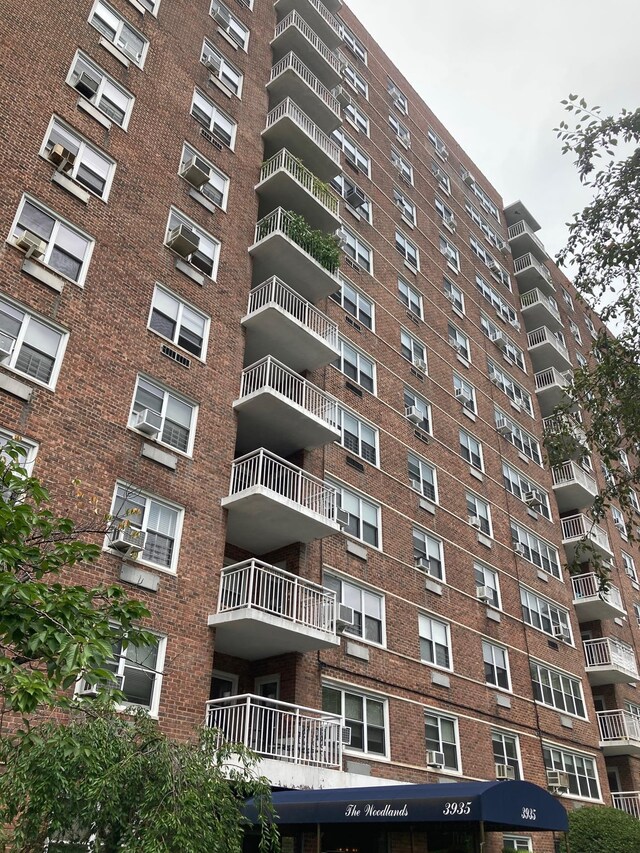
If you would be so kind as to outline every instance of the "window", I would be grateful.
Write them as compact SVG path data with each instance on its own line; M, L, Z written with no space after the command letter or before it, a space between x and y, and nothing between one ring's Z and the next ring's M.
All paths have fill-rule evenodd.
M420 654L422 663L428 663L437 667L452 670L450 631L449 625L436 619L420 614L419 621Z
M465 309L464 296L462 290L445 277L443 280L443 289L446 296L456 310L464 315Z
M611 511L613 522L621 537L624 541L628 541L628 537L626 525L623 513L615 506L611 506Z
M396 230L395 237L395 246L397 250L403 257L408 264L415 269L419 269L419 255L417 247L402 234L401 232Z
M369 274L373 275L373 250L355 234L347 229L343 225L342 230L343 236L343 243L342 248L346 255L351 258L362 268L366 270Z
M419 425L422 430L431 435L431 407L429 403L417 395L410 389L404 388L404 399L405 413L410 408L415 408L422 417L422 419Z
M443 191L449 196L451 192L451 187L450 178L446 171L433 159L431 159L430 167L431 171L442 191ZM450 222L448 226L452 226Z
M378 430L347 410L340 407L339 413L341 436L341 445L373 465L378 465Z
M484 298L495 308L497 314L516 328L521 328L515 311L511 305L491 286L477 273L475 279L476 286L479 290Z
M556 548L512 520L510 524L513 544L523 558L539 568L561 580L562 575L558 552Z
M400 335L401 347L401 355L408 360L421 371L426 372L427 366L425 346L418 340L405 330L401 329Z
M499 326L489 319L486 315L481 314L481 329L486 336L499 347L506 359L513 363L524 372L526 372L524 353L502 330Z
M229 183L229 178L221 172L195 149L185 143L183 147L180 165L180 173L184 178L184 173L193 164L200 172L208 173L209 177L206 181L198 186L197 190L217 206L226 211Z
M572 311L574 310L573 301L571 296L568 291L564 288L562 288L562 295L566 305L568 309Z
M160 1L161 0L137 0L144 8L156 16Z
M558 636L561 632L565 634L567 641L573 644L572 634L567 611L554 603L540 597L528 589L521 587L520 591L523 611L523 616L525 623L553 637Z
M476 182L472 175L463 167L462 170L462 176L464 181L472 190L480 202L481 206L499 222L500 222L500 216L498 207L495 204Z
M444 256L447 262L447 264L457 272L460 272L460 262L459 253L456 247L448 240L444 236L440 235L439 242L440 251Z
M518 736L505 733L506 732L492 731L492 743L494 763L510 766L514 773L514 779L518 780L522 778L519 753L519 741Z
M502 433L502 435L522 453L533 461L539 465L543 464L540 446L539 442L531 435L522 429L518 423L513 420L501 410L496 408L494 412L494 416L496 427L507 426L510 431L508 434Z
M393 200L395 205L399 208L404 219L413 225L416 225L416 206L402 191L394 187L393 190Z
M410 135L409 130L403 123L399 121L395 115L389 113L389 125L400 143L407 148L411 148Z
M388 747L387 714L387 701L364 694L323 685L322 696L322 707L325 712L341 715L345 721L345 725L351 728L351 740L346 750L377 755L386 755Z
M466 506L469 518L469 524L473 522L473 526L480 530L484 534L492 537L490 508L488 503L471 492L466 492Z
M573 320L569 320L570 329L574 338L578 344L582 344L581 334L578 326Z
M574 715L582 718L586 718L584 701L581 682L577 679L543 664L531 660L530 671L532 680L533 694L536 701L560 711Z
M398 294L400 299L405 305L411 313L422 319L423 317L423 306L421 294L400 278L398 280Z
M391 150L391 161L399 173L401 178L408 184L413 185L413 167L406 159L393 148Z
M483 640L482 645L485 679L487 684L506 690L510 690L510 679L508 657L507 651L502 647Z
M344 629L344 633L359 637L361 639L382 645L385 641L384 636L384 597L352 582L330 575L325 575L323 581L325 587L336 592L337 601L353 609L354 623Z
M474 387L469 383L456 374L453 374L453 385L456 398L460 400L466 409L475 414L477 413L476 398L476 392Z
M366 64L367 62L367 52L362 43L345 24L341 23L340 22L342 38L346 45L356 57Z
M341 285L340 290L331 295L332 299L342 306L345 311L355 318L360 323L370 329L373 329L374 321L374 305L372 301L366 297L345 279L341 277L340 282Z
M209 326L209 318L161 286L156 284L152 301L148 327L162 337L191 353L202 360L205 360Z
M345 118L359 131L369 137L369 127L370 129L369 119L363 111L354 103L351 103L343 108Z
M371 177L371 162L369 156L355 144L351 138L341 128L334 130L332 136L344 153L346 160L367 176Z
M506 270L496 261L494 257L485 250L484 246L472 236L470 238L470 245L473 252L487 267L490 271L507 289L511 290L511 284L510 277Z
M503 391L516 405L520 409L524 408L529 415L533 417L533 409L531 397L529 393L517 383L504 371L488 358L488 369L489 377L493 383Z
M111 43L139 67L143 66L148 44L147 39L130 25L113 9L102 0L97 0L89 19L90 24L94 27Z
M348 206L360 216L364 217L370 224L372 220L372 205L370 200L359 186L343 174L339 174L332 179L330 183L337 190ZM356 195L359 193L364 198L364 202Z
M126 130L134 103L134 96L121 87L101 69L83 54L78 52L73 62L66 82L77 90L81 95L89 101L101 112L123 129Z
M338 359L334 364L337 368L347 376L355 381L365 389L375 394L375 363L361 352L350 344L343 338L339 338L339 345L340 355Z
M80 184L104 201L107 200L115 168L115 163L68 126L54 116L51 121L40 154L48 160L55 145L60 145L73 155L73 162L69 164L70 168L63 173Z
M618 456L621 467L628 473L631 474L631 469L627 453L623 450L621 448L618 452Z
M339 507L349 514L349 524L343 528L344 532L349 534L374 547L380 548L381 535L380 506L336 482L330 481L332 486L336 488Z
M444 580L444 570L443 547L441 540L418 528L414 528L412 534L414 558L416 562L416 568L440 580Z
M497 249L502 250L505 245L504 239L489 224L470 201L465 200L465 209L473 221L483 233L489 242Z
M68 223L48 208L31 198L23 197L11 233L11 241L15 244L25 232L31 233L45 244L43 254L38 258L39 262L66 278L82 286L85 279L94 243L90 237Z
M191 114L205 129L209 131L222 143L233 150L237 126L235 122L200 92L195 88L193 95L191 110Z
M526 853L532 853L533 850L531 838L526 836L503 835L503 851L514 851Z
M166 245L171 248L170 242L173 238L175 231L181 227L189 232L189 238L194 238L198 248L186 256L181 255L190 264L200 270L208 276L215 279L219 255L220 245L217 240L197 226L194 222L178 211L172 208L170 214L165 241Z
M389 95L393 98L395 106L404 114L408 114L408 102L406 97L391 79L388 79L387 84L387 88Z
M220 29L224 32L239 46L246 51L248 46L250 31L241 21L232 14L228 7L219 0L212 0L210 11L210 15L214 18Z
M16 304L0 297L0 341L12 348L10 356L2 362L2 366L17 372L53 389L57 379L68 337L66 332L44 320L30 314Z
M520 472L505 462L503 462L503 477L505 489L549 520L551 520L551 515L548 494L539 486L531 481ZM540 502L533 503L534 499Z
M586 326L592 337L597 337L597 331L595 326L590 317L584 314L584 321Z
M477 587L484 587L485 593L489 599L487 603L497 609L501 609L498 573L492 569L480 563L475 562L474 565L474 576Z
M454 718L434 713L426 712L425 717L425 737L427 751L443 753L444 759L443 769L460 772L460 763L457 720Z
M158 441L184 453L192 453L197 407L174 393L162 388L155 383L141 376L138 376L129 422L132 428L136 428L136 415L146 409L160 416L161 420L160 430L157 435Z
M434 147L438 156L445 160L448 158L448 152L444 142L439 135L434 132L430 127L427 135L429 141Z
M217 50L209 40L204 39L201 56L201 60L213 76L217 78L226 88L239 98L241 97L243 82L243 74L233 65L227 60L221 52Z
M443 225L452 232L456 230L456 220L453 211L440 199L436 196L435 201L435 206L442 219Z
M431 501L438 502L437 491L436 471L434 467L413 454L409 452L408 457L408 473L409 479L412 484L425 497Z
M470 360L470 354L469 341L468 337L461 332L452 324L448 322L448 339L449 343L458 353L463 358L468 361Z
M7 462L13 462L8 453L3 450L8 441L12 441L18 445L18 454L17 462L18 466L26 470L27 474L31 475L38 448L36 444L19 437L13 432L0 428L0 458ZM0 493L5 490L0 489Z
M569 782L569 794L587 799L600 800L600 793L595 762L593 758L583 754L553 747L549 745L543 745L543 756L546 770L559 770L568 774Z
M176 571L183 514L182 508L136 490L123 483L117 483L111 511L115 524L126 522L130 528L145 534L143 550L139 553L138 560L143 563L147 563L159 568Z
M368 98L368 83L360 73L350 63L345 63L343 70L343 78L356 92L366 98Z
M640 720L640 705L626 701L625 700L624 706L626 711L634 717Z
M460 429L459 434L460 452L464 459L473 467L482 472L483 470L482 446L480 442L464 430Z

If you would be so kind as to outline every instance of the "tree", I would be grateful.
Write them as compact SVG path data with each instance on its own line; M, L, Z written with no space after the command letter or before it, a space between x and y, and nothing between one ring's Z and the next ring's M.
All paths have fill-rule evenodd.
M591 511L595 523L602 518L613 500L619 504L627 523L629 538L637 538L636 527L640 522L636 515L640 510L634 490L640 483L640 406L637 399L640 386L640 109L633 112L623 109L619 115L605 117L597 106L591 108L571 94L564 107L578 120L572 129L564 120L556 130L563 144L563 153L573 155L581 182L593 191L593 200L570 222L568 242L557 258L559 266L568 267L578 293L588 309L597 309L604 322L615 328L615 338L605 327L597 333L589 363L574 370L568 401L557 408L554 433L546 436L545 445L552 465L586 455L591 447L596 448L602 460L607 485L597 496ZM576 556L576 564L590 558L606 583L608 572L587 544ZM576 407L586 415L578 429L575 420Z
M561 847L563 853L612 853L636 853L640 848L640 821L621 810L606 806L583 807L569 812L569 821L568 844Z

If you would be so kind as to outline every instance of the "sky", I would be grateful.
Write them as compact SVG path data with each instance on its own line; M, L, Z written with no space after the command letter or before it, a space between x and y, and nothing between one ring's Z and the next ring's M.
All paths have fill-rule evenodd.
M552 130L563 119L571 120L559 102L570 93L577 93L591 105L600 105L605 115L640 106L640 0L401 0L344 0L350 8L502 196L505 204L521 199L543 228L538 234L552 256L565 244L568 220L589 201L589 193L580 183L570 155L561 155L561 144Z

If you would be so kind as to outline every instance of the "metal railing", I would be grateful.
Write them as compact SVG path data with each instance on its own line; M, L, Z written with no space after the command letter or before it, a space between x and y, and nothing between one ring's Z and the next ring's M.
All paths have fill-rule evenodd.
M264 757L289 761L297 764L336 768L341 768L342 758L341 732L342 720L336 715L251 694L245 694L214 700L207 703L206 726L218 730L221 741L243 744L251 750Z
M573 516L567 517L561 519L563 541L587 538L591 539L597 545L608 552L611 552L608 535L603 528L596 524L589 518L581 513Z
M330 274L335 276L339 267L339 263L331 263L327 267L323 246L319 241L332 239L330 234L321 234L320 238L316 236L319 232L315 232L310 236L299 234L297 225L292 214L282 208L278 208L256 223L255 242L259 242L278 232L283 234L294 242L310 257L323 267Z
M543 244L525 220L521 220L508 227L508 237L509 241L526 234L531 238L539 249L546 255L548 254Z
M267 114L266 128L270 127L278 121L285 117L289 118L305 132L319 148L340 167L340 149L337 144L326 135L295 103L292 99L288 97Z
M339 75L342 67L340 58L332 51L327 46L317 35L302 17L298 14L296 10L293 10L281 21L277 25L275 29L274 38L277 39L288 27L293 26L297 28L334 71Z
M525 309L537 304L543 304L558 321L562 322L561 316L557 304L555 300L541 292L537 287L521 295L521 308Z
M562 388L568 387L570 383L569 372L561 373L552 367L545 370L535 373L535 380L536 390L540 390L557 385Z
M269 355L243 370L242 375L240 397L245 397L260 391L270 390L282 396L308 413L337 430L338 420L338 405L336 400L289 368Z
M319 479L265 449L261 448L233 461L231 474L230 495L235 495L245 490L258 486L265 488L311 512L318 514L331 523L336 519L336 489Z
M335 634L336 597L335 592L298 576L256 559L251 559L222 569L218 603L218 613L247 608L254 609L277 616L302 627Z
M605 743L609 741L633 741L640 747L640 717L634 715L626 711L619 710L597 712L598 723L600 734L600 740Z
M274 81L279 76L286 71L290 69L294 71L314 92L339 119L341 115L340 103L328 88L324 86L321 82L307 67L298 57L296 54L291 51L287 54L272 67L271 72L270 81Z
M250 291L248 309L248 314L253 313L271 303L276 305L285 313L319 337L324 340L327 345L337 350L338 344L338 326L308 301L304 299L295 291L278 278L274 276Z
M514 259L514 269L516 274L523 272L532 267L540 274L551 288L555 290L555 288L549 270L539 262L531 253L527 253Z
M558 337L545 326L543 326L531 331L527 333L528 347L530 348L540 344L549 343L570 362L570 357L567 347Z
M616 586L609 584L605 592L601 589L599 576L594 573L587 573L585 574L572 576L573 598L574 604L579 603L587 599L599 598L620 610L624 612L620 591Z
M312 6L341 40L341 28L337 19L320 0L309 0L310 5Z
M260 175L260 182L264 181L280 170L284 170L311 195L337 218L339 204L338 199L329 188L314 175L312 171L307 168L286 149L282 149L263 164Z
M582 443L586 442L586 436L584 430L579 422L567 414L566 416L552 415L542 419L543 429L544 433L550 435L561 433L568 429L569 433L578 441Z
M579 466L574 462L566 462L552 469L553 486L569 485L575 483L580 485L594 496L597 494L598 490L595 478L588 474Z
M637 665L633 649L629 646L616 639L607 637L583 641L586 665L588 667L601 667L605 666L623 671L634 678L638 676Z
M632 791L628 792L612 792L612 801L613 807L623 811L635 818L640 820L640 791Z

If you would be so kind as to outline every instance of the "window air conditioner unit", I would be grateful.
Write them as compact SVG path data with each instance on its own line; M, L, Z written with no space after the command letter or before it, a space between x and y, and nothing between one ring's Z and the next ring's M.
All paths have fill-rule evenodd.
M433 751L429 750L427 753L427 758L426 763L428 767L436 768L440 768L444 767L445 763L445 757L443 752Z
M449 154L447 149L443 146L440 147L436 146L436 152L442 159L446 161L448 158Z
M205 67L206 68L213 73L217 74L221 68L221 59L213 54L208 54L204 56L202 61Z
M510 320L509 321L511 326L517 330L517 331L521 331L521 326L520 322L516 319L512 319Z
M343 527L347 527L349 524L350 517L349 513L345 510L338 508L336 511L336 521L339 526Z
M558 639L565 641L567 641L571 638L568 630L565 626L559 625L553 625L553 636Z
M334 95L343 108L354 104L353 98L351 97L350 93L346 90L344 86L338 86L334 91Z
M230 12L226 7L214 0L211 7L211 13L215 21L225 28L229 26L230 22Z
M448 261L455 265L456 261L456 256L455 252L451 249L447 247L447 248L443 250L443 254L444 254Z
M352 608L343 604L338 604L336 619L336 631L341 633L348 627L354 624L354 612Z
M97 93L99 86L99 81L89 75L85 72L82 72L79 76L74 86L79 93L90 100Z
M492 601L492 597L491 592L489 588L485 586L477 586L476 589L476 598L484 603L489 603Z
M478 516L468 516L468 522L470 526L477 530L481 530L482 525L481 520Z
M523 499L526 504L531 508L537 508L541 507L544 503L544 499L542 495L536 490L531 490L523 493Z
M110 532L109 547L114 550L119 552L124 558L134 553L144 550L146 534L142 531L134 527L129 526L121 528L117 527Z
M508 242L504 240L500 240L498 248L505 254L510 252L510 246Z
M193 156L185 163L180 173L192 186L199 188L209 181L210 175L210 170L200 157Z
M340 731L340 742L342 745L349 746L351 743L351 727L347 726L341 726Z
M419 370L423 372L425 372L427 367L426 362L426 361L420 358L414 358L413 361L413 365Z
M505 336L500 332L495 332L491 337L492 342L503 352L508 346L508 342Z
M504 417L499 417L496 421L496 429L499 434L505 437L512 435L512 429L510 425Z
M193 230L184 224L180 224L175 228L170 231L167 241L167 245L180 256L184 258L188 257L198 249L200 240Z
M124 685L124 675L114 675L114 681L104 682L100 682L90 685L85 683L84 687L78 691L76 695L83 698L94 698L98 696L101 691L108 690L122 690Z
M0 361L4 361L10 357L13 351L15 343L15 339L4 333L0 333Z
M455 231L457 227L457 222L454 215L445 215L444 220L444 225L450 229L451 231Z
M487 266L489 270L493 273L497 273L499 271L499 267L497 263L492 259L488 259Z
M416 425L422 423L423 417L416 406L406 406L405 409L405 416L408 420Z
M422 493L422 484L420 480L412 479L410 479L410 485L412 489L420 493Z
M495 774L497 780L515 780L515 772L514 768L508 765L502 764L495 764Z
M348 235L346 231L340 228L335 234L336 239L337 238L340 248L344 248L348 242Z
M72 170L75 160L76 155L72 152L60 144L54 144L47 158L56 166L58 171L63 172L68 172Z
M461 388L457 388L455 391L455 397L464 405L471 403L472 399L465 389Z
M156 436L160 431L162 427L162 418L161 414L147 408L133 414L133 421L132 426L139 431L150 436Z
M354 187L345 194L345 202L356 210L362 207L366 202L366 196L358 187Z
M522 556L524 555L525 551L525 549L521 542L516 542L513 546L514 551L517 555Z
M116 46L125 56L135 62L140 62L142 55L142 53L138 51L133 47L125 40L120 39L117 43Z
M30 231L26 230L15 238L15 245L19 248L25 250L27 258L41 258L44 254L46 250L46 242Z
M569 778L566 772L554 770L547 770L547 782L549 789L555 792L562 790L568 790L569 786Z
M425 572L433 577L438 577L438 571L432 566L430 558L424 556L420 557L417 557L415 562L416 568Z
M462 174L463 180L466 185L472 187L475 183L475 179L472 173L465 169L464 169Z

